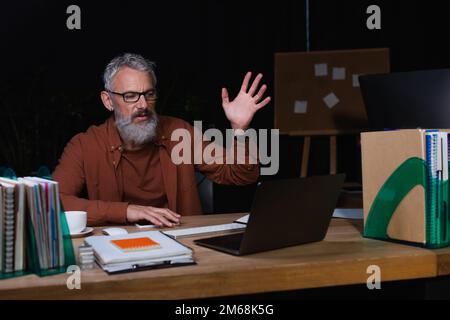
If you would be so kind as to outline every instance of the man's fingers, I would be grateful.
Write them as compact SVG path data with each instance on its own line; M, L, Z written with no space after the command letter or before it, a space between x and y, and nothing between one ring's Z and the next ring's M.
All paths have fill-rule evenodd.
M262 108L268 104L271 100L271 97L268 97L266 98L261 102L258 104L256 104L256 109L258 110Z
M228 92L226 88L222 88L222 100L223 104L228 104L229 102L229 96Z
M180 221L181 216L172 211L168 209L163 212L163 213L165 217L174 222L178 224Z
M169 227L173 227L173 223L172 223L163 216L162 215L157 213L154 213L150 215L155 218L159 222L159 226L163 227L165 226Z
M242 84L241 88L241 92L245 92L246 93L247 91L249 82L251 78L252 73L250 72L248 72L245 77Z
M158 227L162 227L166 226L171 227L174 225L171 223L166 219L157 211L161 210L157 208L151 208L147 207L142 213L142 218L151 222L157 226Z
M160 220L148 213L143 212L141 216L140 220L145 220L149 221L153 224L158 227L163 227L163 223Z
M263 76L262 74L258 74L254 81L253 82L251 87L248 93L252 98L255 93Z
M258 103L260 101L264 94L267 88L266 84L265 86L264 84L260 89L258 93L254 98L256 103Z
M169 209L167 209L169 213L170 213L180 221L181 219L181 215L177 213L172 211Z
M163 216L158 216L158 218L165 226L169 227L173 227L175 225L173 224L175 223L171 222Z
M169 209L158 208L156 211L156 213L176 223L178 223L180 222L180 218L181 216L174 212Z

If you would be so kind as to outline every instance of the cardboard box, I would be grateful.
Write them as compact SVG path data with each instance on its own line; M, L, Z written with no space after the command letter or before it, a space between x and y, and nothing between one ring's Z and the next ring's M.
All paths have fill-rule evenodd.
M446 159L442 163L441 171L434 168L430 163L430 137L443 137L447 140L448 131L442 130L440 135L437 130L400 130L398 131L362 133L361 137L362 151L363 190L364 216L364 236L371 238L406 242L432 248L443 247L450 245L450 236L448 207L449 192L448 183L448 140L446 145L441 144L435 155L440 154L441 159ZM447 174L438 179L433 178L435 172L442 172L446 170Z

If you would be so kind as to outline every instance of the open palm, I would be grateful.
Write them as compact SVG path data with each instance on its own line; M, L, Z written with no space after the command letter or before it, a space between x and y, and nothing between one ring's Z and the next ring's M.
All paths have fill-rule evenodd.
M263 100L264 93L267 89L267 85L262 85L258 91L259 84L263 76L263 75L259 73L248 90L249 83L252 75L249 71L244 78L239 94L233 101L229 101L229 95L226 88L222 88L222 104L226 117L230 122L233 129L239 129L246 130L250 124L256 111L257 111L265 106L272 100L268 97Z

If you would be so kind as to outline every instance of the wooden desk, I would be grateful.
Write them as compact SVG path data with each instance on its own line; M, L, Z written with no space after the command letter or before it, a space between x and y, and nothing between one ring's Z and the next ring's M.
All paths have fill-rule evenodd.
M450 274L450 247L442 249L434 250L434 252L437 256L437 269L438 276L449 276Z
M290 290L366 283L368 276L366 272L368 265L378 265L381 269L382 281L403 280L433 277L437 276L437 258L433 251L391 243L361 238L362 222L342 220L333 220L325 241L242 257L235 257L193 245L193 237L181 241L194 249L198 265L168 269L154 270L109 276L100 269L82 271L81 290L68 290L66 284L68 274L40 278L34 275L0 281L0 299L7 299L179 299L214 297ZM198 226L231 222L241 214L188 217L184 218L184 227ZM75 239L74 246L79 246L83 239ZM138 228L129 227L129 231L136 231ZM100 235L100 228L94 232Z

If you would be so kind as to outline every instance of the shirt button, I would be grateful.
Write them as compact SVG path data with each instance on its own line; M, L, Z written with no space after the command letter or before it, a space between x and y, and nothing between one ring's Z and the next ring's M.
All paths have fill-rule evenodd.
M117 162L113 161L113 165L116 165L116 163Z

